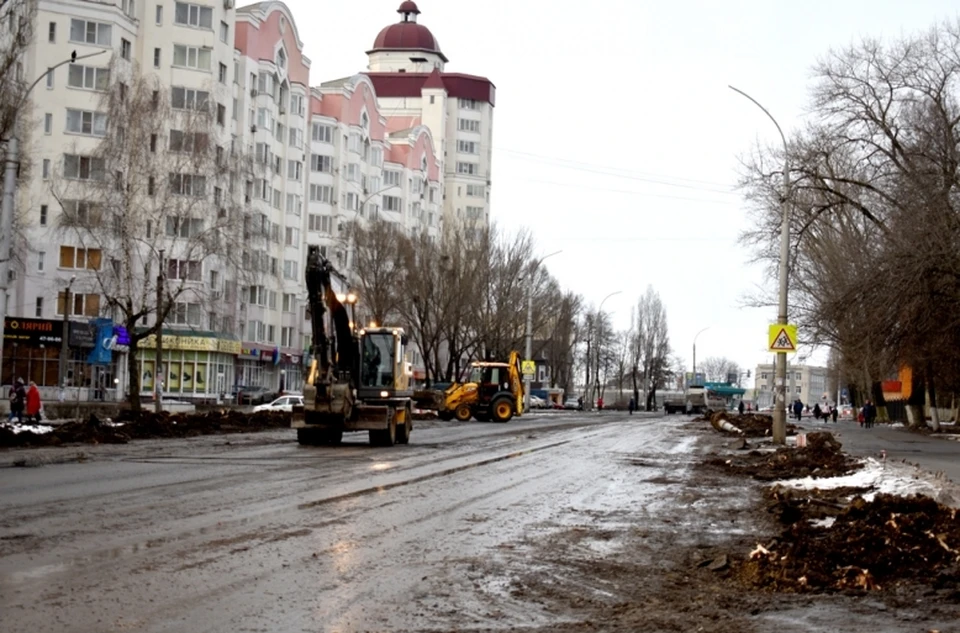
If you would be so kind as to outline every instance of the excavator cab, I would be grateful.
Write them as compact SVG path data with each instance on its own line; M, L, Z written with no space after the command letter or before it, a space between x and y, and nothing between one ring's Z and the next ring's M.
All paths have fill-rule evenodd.
M410 375L406 354L407 338L399 328L366 328L359 331L360 358L358 396L362 400L388 398L395 397L398 393L405 394L410 391Z

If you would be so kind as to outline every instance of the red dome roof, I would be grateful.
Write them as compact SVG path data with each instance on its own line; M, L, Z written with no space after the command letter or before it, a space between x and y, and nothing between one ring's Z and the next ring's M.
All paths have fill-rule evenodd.
M403 50L420 51L435 53L446 62L447 60L443 54L436 39L428 28L416 22L416 17L420 12L415 2L411 0L405 0L397 11L403 16L402 21L388 26L381 30L377 36L370 52Z

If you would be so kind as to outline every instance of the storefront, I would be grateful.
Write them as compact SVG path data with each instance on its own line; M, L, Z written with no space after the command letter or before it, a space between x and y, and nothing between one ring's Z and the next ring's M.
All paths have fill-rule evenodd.
M297 392L301 391L304 377L302 363L304 358L298 354L286 353L275 347L251 343L243 343L237 359L236 381L233 385L242 387L262 386L271 391Z
M127 334L123 328L115 327L110 319L98 319L90 321L70 321L65 372L65 385L75 390L69 397L83 400L94 399L114 399L120 391L116 388L123 382L122 377L125 369ZM4 350L2 384L10 385L15 378L23 378L25 382L33 381L42 388L58 389L64 321L58 320L7 317L4 324ZM100 340L101 327L111 332L110 340Z
M157 375L156 352L156 338L153 334L140 342L139 366L141 395L152 395L159 384L164 397L188 400L215 400L220 396L228 396L233 386L236 356L241 352L240 342L223 338L213 334L195 333L180 335L163 333L163 363L160 376Z

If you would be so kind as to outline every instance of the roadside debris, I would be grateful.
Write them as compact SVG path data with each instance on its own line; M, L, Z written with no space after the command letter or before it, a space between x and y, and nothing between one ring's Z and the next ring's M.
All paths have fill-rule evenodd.
M77 443L100 444L123 444L135 439L178 438L206 435L254 432L277 428L290 428L290 413L268 412L247 413L235 410L224 410L195 414L172 414L141 411L138 415L124 409L115 421L103 420L92 414L85 420L56 425L50 432L37 433L24 429L17 433L8 428L0 427L0 447L38 447Z
M841 452L841 444L827 431L807 434L807 446L800 448L780 448L774 452L754 450L727 458L711 458L708 463L721 467L736 474L749 476L760 481L772 481L783 479L809 477L833 477L856 471L862 467L860 462L849 457Z
M733 412L723 411L718 411L697 419L710 421L712 427L721 432L730 432L742 434L746 437L771 437L773 419L770 415L751 413L746 413L742 415ZM797 431L797 426L787 423L786 428L787 435L794 435Z

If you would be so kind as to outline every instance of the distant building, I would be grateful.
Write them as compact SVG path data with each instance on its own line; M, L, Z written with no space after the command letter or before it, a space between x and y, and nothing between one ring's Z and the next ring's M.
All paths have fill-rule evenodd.
M788 363L787 372L787 402L790 403L799 398L804 404L812 406L817 402L834 402L837 395L827 393L827 379L829 372L829 368L800 365L792 365ZM756 407L761 408L774 406L775 366L772 364L761 364L756 366L754 395Z

